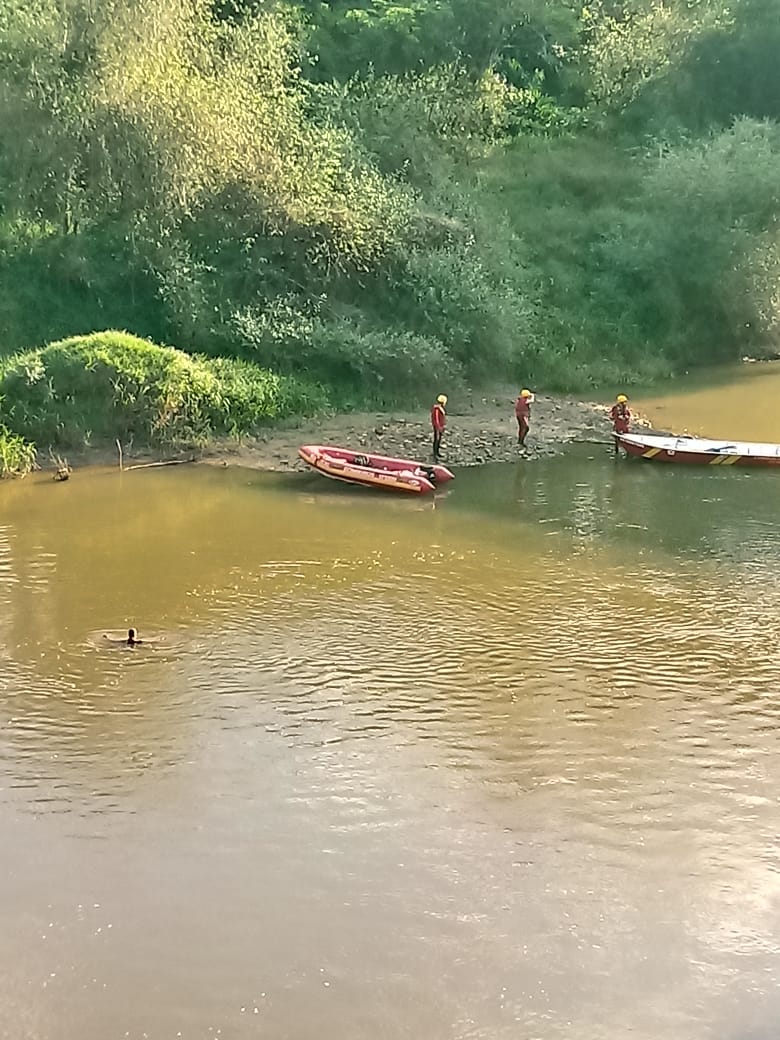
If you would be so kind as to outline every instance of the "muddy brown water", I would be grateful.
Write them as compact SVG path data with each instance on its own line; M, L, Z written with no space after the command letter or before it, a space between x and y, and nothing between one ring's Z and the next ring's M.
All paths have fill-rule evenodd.
M657 428L675 433L714 437L732 437L736 439L780 443L780 361L747 363L736 367L726 366L712 370L704 374L678 380L674 386L662 393L636 394L635 403L641 412L649 417Z
M78 472L67 485L34 479L0 488L0 1035L5 1040L76 1040L466 1038L509 1040L769 1040L780 1022L780 639L780 480L775 474L681 470L612 460L603 448L579 447L560 459L466 471L433 503L338 488L313 475L269 476L232 468ZM103 644L131 623L156 642L133 651Z

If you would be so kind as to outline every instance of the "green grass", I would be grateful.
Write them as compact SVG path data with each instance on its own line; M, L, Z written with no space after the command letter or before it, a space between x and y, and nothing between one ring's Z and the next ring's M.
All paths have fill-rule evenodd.
M34 469L36 465L36 451L34 446L19 436L9 431L4 425L0 424L0 479L12 477L24 476Z
M152 447L201 446L215 435L244 435L263 425L293 415L317 413L330 405L325 390L292 377L277 375L250 362L194 356L122 332L108 331L59 341L42 348L13 355L0 361L0 394L3 418L13 433L39 445L72 450L119 440Z

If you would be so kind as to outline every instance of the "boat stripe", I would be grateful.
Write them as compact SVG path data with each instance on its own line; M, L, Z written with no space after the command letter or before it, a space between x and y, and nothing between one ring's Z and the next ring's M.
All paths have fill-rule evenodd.
M643 452L642 457L649 459L655 458L662 450L661 448L655 447Z

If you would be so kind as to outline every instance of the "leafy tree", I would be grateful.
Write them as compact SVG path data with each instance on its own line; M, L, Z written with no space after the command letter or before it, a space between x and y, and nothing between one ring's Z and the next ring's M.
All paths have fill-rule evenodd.
M0 7L0 326L4 350L103 327L122 327L205 354L242 357L286 373L311 372L350 398L412 396L438 379L469 380L520 370L530 379L565 388L668 374L675 366L740 355L745 339L770 352L778 329L777 139L780 97L775 65L780 29L772 0L550 0L6 0Z
M622 110L634 104L651 85L655 87L676 73L684 62L690 46L701 34L715 30L729 19L728 10L717 0L711 3L699 0L636 0L632 3L615 4L596 1L583 9L582 16L586 45L586 56L590 65L590 93L598 102Z
M340 2L307 6L315 29L310 44L313 77L319 80L346 79L367 74L401 76L410 72L424 73L435 66L457 63L477 79L490 70L495 70L515 86L527 86L540 75L553 93L559 93L577 38L577 22L573 7L564 0L552 6L539 0L369 0L363 2Z
M780 119L780 78L777 73L777 56L780 51L780 19L777 6L772 0L738 0L731 6L731 18L724 19L692 41L685 63L685 74L678 86L677 111L688 126L703 127L713 123L726 126L737 116Z

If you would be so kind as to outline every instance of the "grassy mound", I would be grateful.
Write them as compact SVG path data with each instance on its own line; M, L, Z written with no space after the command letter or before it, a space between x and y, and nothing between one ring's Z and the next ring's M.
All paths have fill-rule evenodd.
M149 446L203 445L212 435L246 433L270 421L297 414L311 414L327 406L324 391L289 377L276 375L251 363L227 359L211 359L190 355L122 332L110 331L58 341L40 349L17 354L0 361L0 395L3 417L12 433L41 445L75 449L119 439Z

